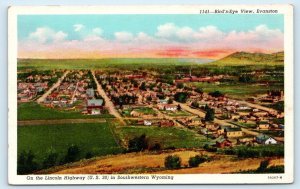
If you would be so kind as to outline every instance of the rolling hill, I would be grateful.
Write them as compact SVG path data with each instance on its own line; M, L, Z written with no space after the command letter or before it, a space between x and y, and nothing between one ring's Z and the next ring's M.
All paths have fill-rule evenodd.
M284 61L284 52L279 52L270 54L258 53L240 52L236 52L234 53L229 55L223 58L213 62L207 64L214 65L224 66L227 65L257 65L257 64L261 65L265 64L270 65L283 65Z

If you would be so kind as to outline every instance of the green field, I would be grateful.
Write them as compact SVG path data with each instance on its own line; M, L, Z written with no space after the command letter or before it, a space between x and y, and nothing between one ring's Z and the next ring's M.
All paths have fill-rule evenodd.
M41 120L62 119L83 119L90 118L88 119L99 118L112 118L113 116L109 114L93 115L82 115L80 111L76 111L68 110L68 111L53 109L47 107L43 107L43 106L35 102L30 102L26 103L22 103L18 104L18 120Z
M122 149L117 143L107 123L85 123L81 124L73 124L51 125L29 126L19 126L18 129L17 146L18 144L18 155L23 151L27 151L31 150L34 154L36 156L36 160L39 164L46 158L46 154L52 149L59 154L58 161L63 159L68 149L72 145L77 145L80 150L80 158L84 158L88 152L92 153L94 155L103 155L121 153Z
M204 91L205 92L209 93L210 92L219 91L228 96L234 98L243 100L248 98L263 94L265 94L270 90L282 90L284 89L283 84L281 85L274 85L266 86L250 84L234 83L222 83L218 84L210 83L199 82L195 82L190 85L193 85L197 87L201 87Z
M176 117L177 116L188 116L193 115L188 112L181 110L180 111L178 110L176 111L160 111L164 113L164 114L168 114L167 115Z
M186 129L180 129L173 127L168 128L152 126L151 127L141 126L132 126L128 127L122 127L120 133L121 131L122 138L129 140L135 137L140 136L143 134L145 134L150 144L159 143L164 148L168 148L172 147L179 148L202 148L205 143L209 142L205 137L201 135L197 135L194 133Z
M109 59L19 59L17 64L18 70L28 69L41 70L65 69L107 69L105 68L114 69L132 69L147 68L151 68L159 66L161 67L181 65L196 65L196 63L187 61L188 59L184 61L176 58L113 58Z

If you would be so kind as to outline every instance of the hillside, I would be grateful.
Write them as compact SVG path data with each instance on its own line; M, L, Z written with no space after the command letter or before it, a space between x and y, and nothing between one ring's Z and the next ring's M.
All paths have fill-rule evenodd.
M230 155L224 155L211 153L211 152L202 151L182 150L184 151L179 151L155 153L145 152L121 154L95 158L88 160L84 160L66 165L59 166L37 172L36 174L143 174L147 173L162 174L199 174L203 173L210 174L235 173L248 170L254 170L258 168L261 161L265 160L267 158L260 158L238 159ZM164 165L165 158L169 155L176 155L180 157L182 161L182 168L173 170L166 169ZM210 161L206 162L195 168L187 168L189 158L200 154L206 155L210 157ZM270 163L270 166L279 165L283 165L283 158L273 158Z
M284 52L279 52L270 54L258 53L240 52L236 52L234 53L229 55L219 60L209 63L207 64L213 65L211 64L218 65L255 65L259 64L261 65L265 64L270 65L283 65L284 61Z

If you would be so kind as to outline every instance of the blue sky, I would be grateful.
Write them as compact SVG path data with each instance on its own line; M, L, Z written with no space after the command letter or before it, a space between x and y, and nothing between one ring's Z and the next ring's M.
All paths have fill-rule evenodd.
M188 15L169 15L163 14L165 15L22 15L18 16L18 36L20 40L25 38L39 27L47 27L68 33L68 39L78 39L83 36L75 32L73 26L75 24L81 24L85 26L86 33L96 27L100 27L103 31L103 35L107 38L112 38L114 33L120 31L125 31L133 33L144 32L150 35L154 35L158 26L167 23L173 23L180 27L188 26L194 29L205 26L210 25L216 26L218 28L222 31L226 32L234 30L237 31L246 31L254 28L259 25L265 25L272 29L280 29L282 32L284 26L283 19L283 15L237 15L232 15L228 14L222 15L198 15L194 14Z
M121 58L126 57L160 57L205 58L218 59L236 51L259 52L271 53L283 50L284 22L283 15L277 14L244 14L240 15L224 14L166 14L135 15L131 14L117 15L18 15L18 56L21 58L104 58L117 57Z

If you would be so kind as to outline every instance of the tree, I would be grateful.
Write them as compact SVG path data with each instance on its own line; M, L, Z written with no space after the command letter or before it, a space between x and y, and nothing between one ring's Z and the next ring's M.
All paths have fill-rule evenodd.
M186 92L177 92L174 96L175 101L179 102L184 103L186 102L189 96L190 95Z
M173 103L173 99L171 98L168 99L168 104L172 104Z
M146 87L146 83L144 81L139 88L141 90L146 91L147 90Z
M195 108L199 108L199 103L197 101L193 101L191 104L191 106Z
M181 161L180 157L179 157L176 155L170 155L165 158L165 163L164 163L166 168L171 169L177 169L181 167Z
M184 88L184 84L182 83L177 83L176 87L180 89Z
M146 135L144 134L139 137L136 137L130 140L129 141L128 148L130 152L139 152L144 150L148 148L148 142L146 138Z
M152 151L160 151L161 149L161 144L160 143L156 143L149 149Z
M261 173L265 172L265 170L266 170L268 166L270 161L268 160L264 160L259 164L261 165L257 168L256 172Z
M200 164L208 160L207 159L207 158L203 156L196 155L195 157L191 157L189 160L189 162L188 162L190 167L198 167L199 165Z
M65 163L73 162L79 159L80 151L79 147L76 145L71 145L68 149L67 153L65 157L64 162Z
M48 153L46 157L43 162L43 168L47 168L57 165L58 153L57 153L51 149Z
M219 97L223 97L225 95L219 91L213 91L215 92L210 92L209 95L213 97L217 97L215 98Z
M177 110L180 111L181 111L182 108L181 107L179 103L177 106Z
M197 92L201 94L203 94L204 90L203 92L203 88L199 87L198 86L195 90L195 92Z
M85 159L89 159L93 157L93 153L91 152L87 152L85 156Z
M214 119L215 114L214 109L210 108L206 110L205 121L213 121Z
M27 151L29 152L23 151L22 151L18 157L17 164L17 173L20 174L26 174L31 173L36 170L38 169L38 165L35 160L35 156L31 150Z

